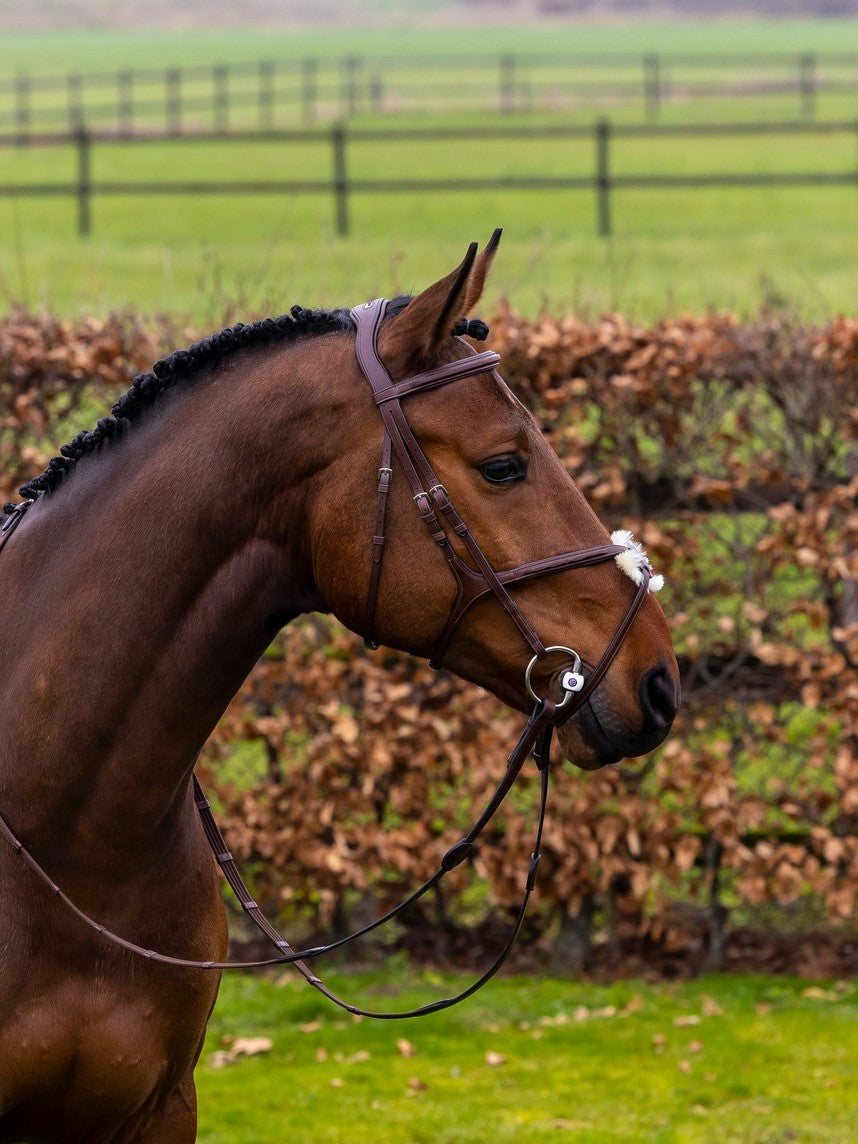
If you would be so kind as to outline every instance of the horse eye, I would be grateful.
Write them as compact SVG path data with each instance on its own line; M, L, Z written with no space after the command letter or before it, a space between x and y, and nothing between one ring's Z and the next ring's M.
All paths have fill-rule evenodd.
M501 485L512 483L525 479L527 468L525 461L515 455L491 459L479 466L480 473L489 483Z

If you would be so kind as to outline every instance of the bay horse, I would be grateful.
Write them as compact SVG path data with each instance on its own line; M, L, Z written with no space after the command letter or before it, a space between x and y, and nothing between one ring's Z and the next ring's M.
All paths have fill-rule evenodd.
M228 939L220 880L197 813L192 784L194 761L228 703L278 629L304 612L330 612L367 640L435 659L527 714L533 702L557 730L563 755L587 769L653 749L667 734L678 703L678 673L664 614L646 589L651 570L630 544L612 542L534 422L496 374L497 357L453 335L478 331L466 317L479 299L500 233L478 254L474 243L460 266L417 296L350 311L303 311L227 330L166 359L138 379L94 430L80 434L23 490L24 506L7 506L0 555L0 807L7 841L0 853L0 1140L186 1144L197 1138L194 1069L217 992L219 973L144 960L92 933L20 859L24 847L81 911L142 946L196 962L223 959ZM576 689L582 697L570 718L560 708Z

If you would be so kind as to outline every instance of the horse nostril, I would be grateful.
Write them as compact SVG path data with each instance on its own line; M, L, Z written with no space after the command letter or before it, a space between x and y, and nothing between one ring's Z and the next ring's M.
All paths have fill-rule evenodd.
M640 687L640 696L641 704L647 723L651 726L664 730L670 727L677 713L679 696L678 689L670 672L664 664L658 664L643 676Z

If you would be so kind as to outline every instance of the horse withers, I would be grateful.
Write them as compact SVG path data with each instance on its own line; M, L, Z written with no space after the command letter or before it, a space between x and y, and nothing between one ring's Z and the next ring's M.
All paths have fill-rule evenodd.
M500 238L498 231L480 255L473 245L459 268L417 296L349 311L306 311L231 329L166 359L138 379L93 431L80 434L22 492L27 508L8 506L0 546L0 673L0 808L7 845L0 845L0 1140L189 1144L196 1136L194 1068L218 988L218 970L169 966L122 949L82 923L79 912L142 947L194 962L222 961L228 943L220 880L199 820L192 785L193 763L224 709L277 630L303 612L330 611L366 639L425 656L492 691L507 704L556 727L563 755L588 769L648 751L665 738L677 709L678 673L665 618L653 595L646 559L624 541L611 540L528 414L495 372L496 358L462 341Z

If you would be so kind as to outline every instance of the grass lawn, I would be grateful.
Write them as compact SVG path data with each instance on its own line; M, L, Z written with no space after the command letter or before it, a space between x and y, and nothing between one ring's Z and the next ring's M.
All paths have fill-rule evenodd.
M363 28L326 24L323 29L285 27L281 30L245 28L178 31L141 28L126 32L102 30L7 32L0 39L0 68L13 75L19 72L47 75L66 72L90 73L129 68L208 65L226 61L253 62L263 59L339 58L362 55L388 57L409 54L456 56L466 59L477 54L518 53L642 54L655 52L700 54L739 53L796 54L806 52L850 52L855 46L855 21L847 19L805 20L649 20L643 23L632 20L606 23L582 22L517 24L411 28L389 22Z
M505 245L483 310L488 313L504 294L523 312L618 309L644 321L675 311L726 308L752 314L770 287L812 321L855 308L858 297L854 271L858 198L854 186L815 188L619 190L612 195L613 237L598 238L593 191L547 190L352 194L349 238L337 236L330 193L250 195L95 195L91 238L76 235L76 204L73 198L0 198L0 305L18 301L68 314L96 313L132 305L144 312L165 311L204 330L220 325L225 314L278 313L294 302L320 306L353 304L377 294L420 288L453 266L471 239L485 240L496 224L505 226ZM439 54L557 52L642 53L649 51L795 53L849 48L857 25L849 21L750 23L727 21L711 24L581 25L456 29L299 32L217 31L176 36L160 32L9 35L0 40L0 72L112 72L124 67L208 66L220 60L300 59L308 53L331 60L366 51L402 62ZM92 174L95 184L139 180L329 179L330 145L176 143L92 147ZM856 163L853 133L819 137L618 139L611 148L614 175L705 172L852 171ZM462 172L490 175L592 175L594 141L352 142L346 159L351 178L437 177ZM601 113L618 122L643 120L641 100L606 108L584 101L573 110L493 117L487 113L411 114L404 118L420 125L555 122L591 123ZM731 101L714 98L664 105L665 121L796 118L795 94ZM73 148L6 148L0 149L0 185L75 181ZM821 94L817 117L854 121L857 93ZM447 90L464 80L453 68ZM398 117L383 116L375 125L391 125ZM49 98L65 98L63 84Z
M817 985L790 979L712 976L688 983L652 986L628 981L607 986L570 981L506 978L459 1008L411 1023L356 1021L334 1009L288 975L285 984L239 976L225 980L198 1071L201 1144L279 1144L286 1139L317 1144L449 1144L573 1139L598 1144L620 1141L732 1144L853 1144L858 1134L858 995L851 984ZM411 972L336 978L340 992L392 1006L417 1000ZM236 1037L270 1037L272 1050L215 1068L217 1057ZM419 976L422 999L456 983L429 972Z
M96 196L91 238L76 236L74 199L3 198L0 205L0 298L69 313L102 313L132 305L145 312L164 311L204 327L218 325L230 305L238 315L282 311L295 302L316 307L357 303L375 295L421 288L454 266L471 240L485 241L496 224L505 227L505 240L484 311L505 295L524 313L620 310L645 321L669 312L732 308L747 316L758 308L766 280L806 317L816 320L854 309L858 298L854 269L858 200L854 187L616 191L612 197L614 237L597 237L593 192L553 190L351 195L351 236L337 237L331 195ZM94 148L93 165L96 180L228 178L328 178L328 146L177 144ZM491 143L354 143L348 156L353 177L439 176L459 165L484 174L592 173L592 149L587 141L517 145ZM613 164L616 174L719 170L848 169L855 142L845 135L822 139L617 141ZM73 155L66 151L0 152L0 182L73 178Z

